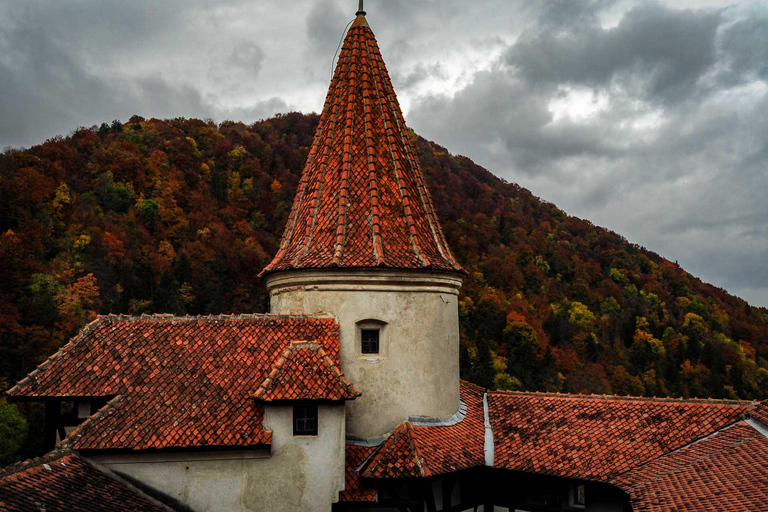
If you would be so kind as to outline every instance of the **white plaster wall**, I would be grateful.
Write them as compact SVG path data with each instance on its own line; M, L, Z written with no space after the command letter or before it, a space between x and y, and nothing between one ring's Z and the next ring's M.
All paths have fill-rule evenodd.
M339 320L342 370L362 393L361 397L347 405L347 435L369 439L385 435L411 416L446 418L454 414L459 407L459 352L458 293L462 279L455 274L431 272L413 272L382 270L355 271L351 270L321 271L287 271L271 275L266 283L271 295L271 312L277 314L326 312L333 315ZM386 322L381 357L361 355L357 333L357 323L369 319Z
M265 425L274 432L270 456L270 450L226 452L108 455L99 455L92 458L115 472L137 480L185 504L196 512L297 511L329 512L344 484L345 407L341 404L318 406L319 425L318 436L293 437L292 405L266 405Z

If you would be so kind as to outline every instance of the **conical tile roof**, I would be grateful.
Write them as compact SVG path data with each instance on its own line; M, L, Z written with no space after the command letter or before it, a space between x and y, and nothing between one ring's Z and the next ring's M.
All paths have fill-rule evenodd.
M441 229L387 71L374 36L364 16L360 13L347 34L278 253L262 274L292 269L357 268L429 269L465 273L451 253Z

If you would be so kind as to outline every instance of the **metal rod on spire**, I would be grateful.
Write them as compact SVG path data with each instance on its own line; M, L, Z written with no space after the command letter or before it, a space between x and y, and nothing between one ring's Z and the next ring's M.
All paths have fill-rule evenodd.
M356 14L357 16L361 15L365 16L366 14L366 12L364 10L364 0L359 0L359 8L357 13Z

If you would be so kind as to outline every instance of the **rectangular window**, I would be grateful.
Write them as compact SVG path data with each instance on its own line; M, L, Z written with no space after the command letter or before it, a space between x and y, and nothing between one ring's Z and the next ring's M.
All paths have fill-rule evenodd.
M378 354L380 350L379 343L379 335L380 331L377 329L361 329L361 346L363 354Z
M295 405L293 411L293 418L294 436L315 436L318 432L318 411L316 405Z

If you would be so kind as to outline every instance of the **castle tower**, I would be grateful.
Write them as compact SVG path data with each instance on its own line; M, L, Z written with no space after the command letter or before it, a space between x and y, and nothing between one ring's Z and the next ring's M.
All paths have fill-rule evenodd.
M452 255L442 232L385 65L374 36L361 9L346 37L278 253L264 271L273 314L329 312L340 322L342 368L364 395L347 408L347 435L368 439L382 436L410 417L446 418L456 413L459 406L459 335L457 297L465 272Z

